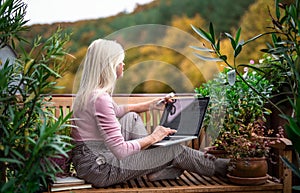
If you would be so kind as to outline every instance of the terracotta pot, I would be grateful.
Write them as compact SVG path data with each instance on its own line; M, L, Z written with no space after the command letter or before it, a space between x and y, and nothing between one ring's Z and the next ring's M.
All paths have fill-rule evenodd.
M266 182L268 178L267 172L268 170L268 166L266 158L244 158L246 159L231 160L231 164L233 168L227 175L228 179L233 183L241 185L257 185L266 183Z
M218 158L225 158L227 156L227 152L224 150L220 150L218 149L214 146L209 146L211 147L206 147L204 148L204 152L209 153L207 154L211 154Z
M268 166L266 158L262 157L264 158L249 158L234 160L231 161L231 163L233 167L232 171L230 171L230 175L232 176L246 178L256 178L263 177L267 176Z
M268 176L267 175L263 177L247 178L243 178L232 176L229 174L227 174L227 176L230 181L231 182L235 184L244 185L260 185L266 183L266 182L268 178Z

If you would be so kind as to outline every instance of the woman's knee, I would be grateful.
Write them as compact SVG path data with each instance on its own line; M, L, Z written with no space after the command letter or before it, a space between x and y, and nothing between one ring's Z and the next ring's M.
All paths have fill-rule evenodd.
M121 120L119 121L124 120L135 120L135 121L139 119L141 117L135 112L129 112L127 113L119 119Z
M144 122L142 120L138 114L134 112L128 112L130 113L126 113L120 120L121 127L122 129L121 131L125 139L128 140L139 138L148 135L147 131L146 130Z

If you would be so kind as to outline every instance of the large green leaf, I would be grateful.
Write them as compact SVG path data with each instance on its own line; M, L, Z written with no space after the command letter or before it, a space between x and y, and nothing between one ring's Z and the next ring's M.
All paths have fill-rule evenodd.
M285 129L288 137L292 142L294 147L299 154L300 152L300 142L299 127L295 126L296 124L297 123L293 120L291 121L290 121L288 125L285 126Z
M53 151L54 149L57 153L65 156L68 157L67 152L66 154L65 148L60 145L62 144L57 144L59 145L51 143L47 145L52 148L53 148Z
M236 34L235 41L235 42L239 42L241 32L241 28L239 28Z
M20 166L23 162L20 161L16 159L6 158L0 158L0 162L5 162L9 163L20 164Z
M208 52L214 52L214 50L206 48L206 47L193 46L189 46L192 48L196 50Z
M299 118L300 120L299 115L300 117L300 96L298 96L296 100L296 103L294 107L296 115L296 119L297 117L299 122L300 121Z
M201 37L207 41L211 43L213 42L213 40L210 34L206 32L200 28L197 28L192 25L191 24L192 29Z
M222 59L218 58L209 57L203 56L197 53L194 53L197 57L205 61L210 61L219 62L224 61Z
M243 45L239 44L238 45L234 51L234 57L237 57L242 50L242 46Z
M281 159L284 163L285 164L292 170L294 174L298 176L300 179L300 172L299 168L298 168L285 157L280 156Z
M209 28L211 40L212 40L211 43L214 44L215 44L215 37L214 28L212 22L210 22Z
M11 4L12 4L13 0L8 0L4 1L4 4L1 4L0 9L0 15L4 15L4 14L7 10L8 6L9 8Z
M292 189L296 190L300 190L300 186L293 186Z
M264 35L266 34L260 34L256 36L252 38L251 38L243 43L243 46L250 42L251 42L259 38Z
M227 33L224 33L226 37L228 37L230 39L232 47L234 50L236 48L237 44L231 34L230 34L226 32Z
M276 8L275 6L276 12L276 16L278 20L280 17L280 12L278 4L279 2L278 1L280 0L275 0L275 2Z
M278 41L277 38L276 34L274 33L272 33L271 36L273 45L276 45Z
M215 48L218 53L220 50L220 43L221 41L219 37L216 45Z

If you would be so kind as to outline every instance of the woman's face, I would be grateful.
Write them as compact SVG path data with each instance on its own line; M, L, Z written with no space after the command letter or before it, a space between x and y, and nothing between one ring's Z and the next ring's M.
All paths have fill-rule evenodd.
M122 63L118 64L116 71L117 77L118 78L123 77L123 75L124 65L125 65L123 61Z

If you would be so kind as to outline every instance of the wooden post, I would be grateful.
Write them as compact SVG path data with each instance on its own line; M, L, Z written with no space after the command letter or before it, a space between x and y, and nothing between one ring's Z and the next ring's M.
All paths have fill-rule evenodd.
M284 187L284 192L287 193L291 193L292 191L292 171L283 163L282 162L283 168L283 177L284 179L283 183ZM292 164L292 151L290 147L292 146L292 142L285 138L281 139L281 140L284 144L285 145L281 156L287 158ZM280 161L282 161L281 159Z
M282 179L283 179L284 193L292 193L292 171L285 165L281 159L279 159L278 170L277 172ZM275 141L276 143L271 146L279 151L278 152L279 156L287 158L291 163L292 161L292 143L289 139L285 138L280 138L280 139Z

